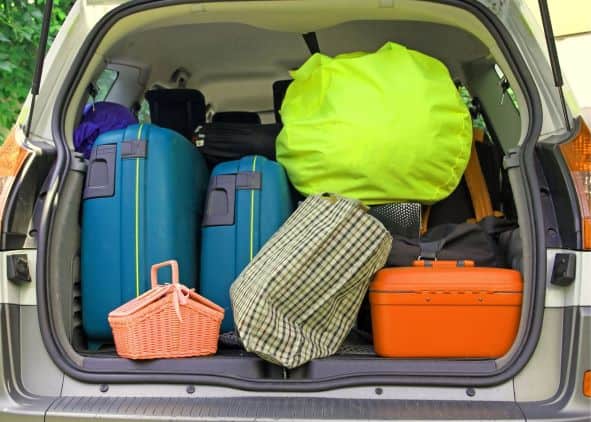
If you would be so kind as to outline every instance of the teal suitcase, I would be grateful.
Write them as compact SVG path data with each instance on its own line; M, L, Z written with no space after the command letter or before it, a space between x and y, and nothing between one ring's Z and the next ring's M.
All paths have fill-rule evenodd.
M108 313L124 303L134 298L150 288L150 269L153 264L173 259L179 262L181 282L189 287L197 287L201 221L208 176L205 162L200 153L189 141L176 132L146 123L106 133L97 139L90 157L83 198L81 265L82 315L83 327L92 348L112 340L111 330L107 320ZM170 280L170 272L168 268L160 273L160 279Z
M234 326L229 291L231 284L269 238L277 231L293 210L293 203L286 173L279 163L260 156L248 156L239 160L218 164L213 170L209 184L202 233L200 293L225 309L225 315L221 328L222 332L233 330Z

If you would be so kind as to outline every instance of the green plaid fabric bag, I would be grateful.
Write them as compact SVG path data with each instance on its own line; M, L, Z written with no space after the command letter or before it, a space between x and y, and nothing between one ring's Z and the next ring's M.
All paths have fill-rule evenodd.
M352 328L369 283L375 272L384 266L391 247L392 237L379 221L366 213L367 208L358 201L332 195L323 194L308 197L264 246L231 286L230 293L237 330L246 350L255 353L264 359L288 368L294 368L316 358L326 357L335 353Z

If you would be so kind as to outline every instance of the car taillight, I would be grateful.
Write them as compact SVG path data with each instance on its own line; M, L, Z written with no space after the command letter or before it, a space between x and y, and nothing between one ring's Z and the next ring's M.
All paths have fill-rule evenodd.
M572 177L578 197L582 221L582 245L584 249L591 249L591 134L589 129L581 119L580 130L576 137L567 143L560 145L560 149L564 157Z
M8 135L0 147L0 222L2 220L7 200L16 177L23 166L30 152L19 145L16 139L16 130L14 127Z

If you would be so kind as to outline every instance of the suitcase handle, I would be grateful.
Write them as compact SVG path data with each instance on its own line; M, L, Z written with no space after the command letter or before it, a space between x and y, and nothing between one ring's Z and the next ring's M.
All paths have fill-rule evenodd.
M210 180L206 197L205 211L202 222L202 227L217 226L222 226L233 225L235 217L234 214L235 210L236 190L236 174L224 174L220 175L212 176Z
M179 268L177 260L169 260L167 261L152 265L151 270L151 284L152 288L156 288L158 285L158 276L157 274L159 269L167 266L171 266L172 276L172 284L179 284Z

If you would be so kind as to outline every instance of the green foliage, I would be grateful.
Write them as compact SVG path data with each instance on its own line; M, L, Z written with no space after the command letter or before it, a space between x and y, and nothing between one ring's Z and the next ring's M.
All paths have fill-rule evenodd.
M4 137L14 122L30 88L36 58L43 12L43 4L37 0L0 0L0 140ZM73 0L54 0L52 19L50 27L49 44L53 40L73 3Z
M466 105L466 106L470 107L469 106L472 101L472 97L470 93L466 87L462 85L461 84L458 88L460 94L462 99ZM474 118L473 119L472 123L474 128L477 128L486 129L486 126L484 121L481 115L479 115Z

